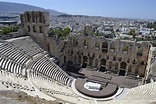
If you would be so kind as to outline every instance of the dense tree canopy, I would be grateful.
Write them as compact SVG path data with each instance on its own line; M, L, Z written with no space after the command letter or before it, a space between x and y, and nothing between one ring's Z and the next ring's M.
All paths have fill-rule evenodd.
M49 31L49 35L57 35L59 39L61 37L66 37L70 32L70 28L66 27L68 28L60 29L52 29Z
M5 35L12 32L17 32L19 28L18 26L10 26L6 27L0 27L0 30L2 30L2 33Z

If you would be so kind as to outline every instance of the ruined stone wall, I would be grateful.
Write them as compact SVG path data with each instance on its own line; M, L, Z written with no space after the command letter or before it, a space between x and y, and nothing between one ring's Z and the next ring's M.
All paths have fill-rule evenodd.
M23 27L26 32L26 34L30 35L33 38L38 42L41 43L42 46L47 49L48 48L47 45L47 39L48 35L47 34L49 26L49 16L48 12L36 11L29 11L25 12L25 13L21 15L21 23Z
M99 70L101 66L105 67L105 69L109 69L118 70L122 69L126 71L126 72L133 73L137 74L141 76L144 76L147 64L149 51L150 45L148 42L140 42L130 41L116 40L103 38L90 36L80 35L76 35L69 37L67 47L63 52L64 56L63 54L62 59L61 57L62 63L69 61L71 61L75 63L81 63L81 65L85 63L86 62L88 66L97 67Z
M146 71L145 75L146 74L145 80L148 80L152 78L153 80L154 76L156 79L156 47L153 47L151 46L149 54L150 58L149 56L148 65Z
M88 66L95 67L99 70L103 68L107 70L111 69L112 70L124 70L128 73L134 73L141 76L144 76L146 71L149 54L150 44L147 42L124 41L123 40L115 39L108 39L100 37L96 37L91 35L91 31L87 33L85 30L83 33L71 35L68 37L66 41L63 41L58 39L54 37L48 37L47 30L48 32L49 24L49 16L47 12L35 11L31 11L33 12L26 12L21 16L22 22L23 27L27 34L31 36L41 44L44 48L48 49L51 55L56 57L60 59L60 65L67 63L69 61L71 61L75 63L79 63L82 65L86 62Z

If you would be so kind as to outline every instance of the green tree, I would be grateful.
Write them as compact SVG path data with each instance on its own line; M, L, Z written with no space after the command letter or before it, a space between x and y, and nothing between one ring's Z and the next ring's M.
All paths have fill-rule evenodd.
M68 36L70 32L70 28L66 27L68 28L60 29L51 29L49 32L49 37L51 35L55 35L59 37L57 38L67 37L67 34Z
M128 34L128 35L132 35L134 39L136 36L136 31L133 29L131 29Z
M5 35L11 32L17 32L19 28L18 26L10 26L6 27L1 27L0 29L1 29L3 34Z

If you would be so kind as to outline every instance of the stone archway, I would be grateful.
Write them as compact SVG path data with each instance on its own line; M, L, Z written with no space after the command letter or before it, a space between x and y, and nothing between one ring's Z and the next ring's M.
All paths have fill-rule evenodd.
M123 61L120 63L120 68L119 75L124 76L125 76L126 72L127 63Z
M39 32L42 33L43 33L42 26L39 26Z
M115 69L118 70L118 63L115 63Z
M95 59L95 67L98 67L98 59Z
M50 44L48 42L47 47L49 53L50 51Z
M143 54L143 48L144 47L140 46L138 48L137 54L138 56L142 56Z
M90 57L89 60L89 65L92 66L93 61L93 57Z
M128 70L128 72L132 72L132 65L129 65Z
M78 61L81 65L81 55L78 55Z
M88 62L88 57L87 56L83 56L83 64Z
M135 74L139 74L139 66L136 66L135 69Z
M27 26L27 31L30 32L31 31L30 26Z
M106 59L101 59L100 62L100 71L104 72L106 68Z
M122 61L120 64L120 69L122 69L126 70L127 64L126 62Z
M64 56L64 64L66 64L67 60L66 61L66 56Z
M87 66L88 61L88 57L87 56L83 56L83 61L82 68L86 68Z
M27 17L27 22L30 22L30 16L29 12L26 13Z
M77 57L76 59L76 55L74 55L74 63L76 63Z
M109 61L109 69L112 69L112 61Z
M103 42L102 45L102 52L103 52L107 53L108 49L108 45L107 42Z

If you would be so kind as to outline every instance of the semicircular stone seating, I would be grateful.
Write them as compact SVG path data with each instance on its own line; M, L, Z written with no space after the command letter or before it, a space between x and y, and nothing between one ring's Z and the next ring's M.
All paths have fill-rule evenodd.
M57 81L65 85L67 85L71 80L71 78L62 70L53 62L47 57L46 56L42 56L38 58L36 59L38 60L34 61L33 62L29 68L33 70L34 71L36 71L45 75L55 80L56 81Z
M8 85L8 88L13 89L19 89L27 92L33 95L37 95L35 94L37 87L40 92L40 93L43 92L47 94L43 95L45 94L39 94L47 97L45 98L47 98L49 94L58 98L62 98L64 101L73 102L80 104L80 103L87 104L93 103L96 100L91 100L85 99L82 97L78 95L76 95L70 87L73 80L73 78L71 77L58 66L48 57L45 55L45 51L36 43L28 36L27 37L23 37L15 39L7 40L7 41L0 44L0 86L5 89ZM121 99L113 99L115 100L105 102L101 101L96 101L97 104L144 104L151 103L155 101L156 101L156 82L152 83L141 86L136 87L129 90L128 94ZM19 77L22 76L22 78ZM24 79L26 78L27 80Z
M27 71L25 70L29 69L37 72L47 76L62 84L70 86L69 84L71 83L72 79L69 75L68 75L51 60L50 59L50 58L46 56L43 49L28 36L27 37L23 37L15 39L8 40L0 45L0 68L4 70L6 70L13 73L21 74L26 75L27 73ZM41 56L34 60L34 58L32 57L39 55L37 54L41 54ZM32 60L30 65L28 67L27 64L28 60Z

